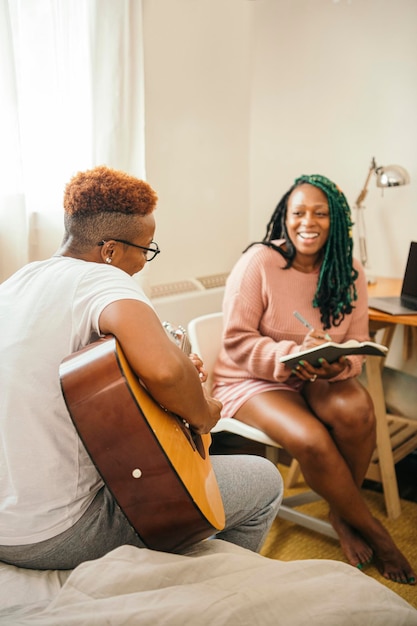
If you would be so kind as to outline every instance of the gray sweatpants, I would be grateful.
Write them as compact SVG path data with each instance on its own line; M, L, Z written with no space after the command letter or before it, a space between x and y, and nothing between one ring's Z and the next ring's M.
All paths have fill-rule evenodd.
M220 455L210 457L222 496L226 517L226 526L216 537L255 551L259 551L279 508L283 494L283 485L281 476L274 465L262 457L247 455ZM102 487L86 512L74 526L57 536L35 544L12 546L0 546L0 560L21 567L33 569L72 569L84 561L97 559L118 546L128 544L140 547L145 547L108 490Z

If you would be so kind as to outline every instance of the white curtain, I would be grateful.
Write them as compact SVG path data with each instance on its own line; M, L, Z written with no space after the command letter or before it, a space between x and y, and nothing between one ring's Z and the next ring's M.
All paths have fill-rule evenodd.
M65 183L78 171L103 164L123 170L140 177L145 177L144 156L143 58L142 45L142 0L0 0L0 281L6 278L25 262L47 257L59 244L63 233L62 200Z

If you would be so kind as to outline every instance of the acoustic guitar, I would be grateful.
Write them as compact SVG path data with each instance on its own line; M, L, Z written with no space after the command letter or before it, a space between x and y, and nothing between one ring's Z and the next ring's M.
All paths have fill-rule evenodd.
M210 434L196 435L184 420L161 407L151 396L132 370L117 340L110 335L65 358L60 367L61 386L68 410L81 439L95 466L123 512L146 546L153 549L171 552L179 551L200 540L205 539L224 528L225 518L221 496L209 456ZM175 331L175 342L183 339L188 350L186 334ZM168 324L164 324L171 335L174 331Z

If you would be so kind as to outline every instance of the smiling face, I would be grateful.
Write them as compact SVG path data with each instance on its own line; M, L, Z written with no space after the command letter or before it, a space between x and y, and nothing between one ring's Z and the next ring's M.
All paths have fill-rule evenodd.
M328 238L330 229L330 219L328 202L325 193L315 186L308 184L302 184L293 190L288 199L286 218L286 226L289 237L293 243L296 251L295 259L299 264L311 267L321 256L321 252Z

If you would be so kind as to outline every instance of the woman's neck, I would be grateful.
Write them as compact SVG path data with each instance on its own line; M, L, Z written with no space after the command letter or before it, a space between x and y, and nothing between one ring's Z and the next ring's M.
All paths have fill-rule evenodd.
M315 257L305 256L307 257L301 257L297 254L292 261L292 267L298 271L305 273L310 273L317 272L321 266L322 258L322 254Z

